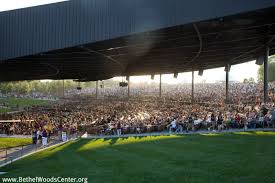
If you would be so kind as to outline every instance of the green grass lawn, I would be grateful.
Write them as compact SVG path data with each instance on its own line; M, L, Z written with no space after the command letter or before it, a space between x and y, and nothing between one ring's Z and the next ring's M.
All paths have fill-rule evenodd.
M10 107L15 107L19 106L21 108L37 105L46 105L50 102L46 100L31 99L27 98L0 98L0 103L5 103ZM7 112L11 110L9 109L0 108L0 112Z
M30 144L32 143L32 139L30 138L0 138L0 148L14 147L17 146Z
M51 148L18 161L5 167L0 169L0 171L7 171L6 177L25 177L29 176L34 177L38 176L51 177L89 177L89 182L146 183L163 183L194 182L203 183L214 182L221 183L234 182L238 183L243 182L259 182L261 183L266 182L275 183L275 132L247 132L245 133L202 135L168 136L153 137L105 139L86 140L84 139Z

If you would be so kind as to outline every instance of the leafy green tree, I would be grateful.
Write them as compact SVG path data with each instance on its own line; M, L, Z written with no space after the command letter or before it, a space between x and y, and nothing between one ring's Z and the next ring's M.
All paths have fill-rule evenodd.
M5 90L6 88L6 92L10 92L14 90L14 88L15 88L13 83L9 83L7 84Z
M270 57L269 58L269 73L268 78L269 82L275 81L275 55L274 55ZM259 81L263 81L264 77L264 67L265 66L261 65L258 71L258 79Z
M248 80L249 83L255 83L255 79L252 77L251 76Z
M33 92L38 92L46 94L58 95L62 95L63 89L63 80L42 81L36 80L34 81L28 81L10 82L6 82L0 83L0 93L4 94L7 93L11 92L15 92L19 94L25 94ZM65 90L74 89L76 89L79 85L79 83L72 80L64 80L64 86ZM94 87L96 86L95 82L90 81L92 82L81 82L80 84L82 88ZM107 80L106 83L107 84L111 86L114 86L118 84L118 83L112 80Z
M17 88L19 93L25 94L30 92L31 91L31 87L29 83L25 81L21 82L20 82L16 84L15 83L15 88Z
M96 83L94 82L85 82L84 85L84 87L95 87L96 85Z

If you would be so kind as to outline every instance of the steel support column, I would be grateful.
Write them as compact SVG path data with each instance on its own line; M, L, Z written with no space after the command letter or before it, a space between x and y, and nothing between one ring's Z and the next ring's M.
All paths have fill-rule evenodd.
M96 81L96 99L98 99L98 81Z
M128 76L128 98L130 98L130 76Z
M269 73L268 62L269 50L269 46L267 45L265 46L264 57L264 103L267 103L268 101L268 79Z
M226 73L226 94L225 103L228 103L229 101L229 68L227 67L225 71Z
M163 97L162 96L162 74L160 74L160 78L159 89L159 98Z
M63 78L63 99L65 96L65 82Z
M192 91L191 96L191 102L194 103L194 71L192 71L192 89L191 93Z

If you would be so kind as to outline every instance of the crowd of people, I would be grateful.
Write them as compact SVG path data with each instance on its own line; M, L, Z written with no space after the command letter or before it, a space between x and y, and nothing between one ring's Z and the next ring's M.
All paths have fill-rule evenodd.
M160 132L167 131L172 133L176 132L204 130L222 130L240 128L256 128L269 127L274 128L275 124L274 98L275 84L270 82L269 103L263 105L261 102L262 91L258 84L231 83L230 88L230 105L223 102L224 98L222 84L217 83L213 84L196 84L195 103L191 103L188 86L184 90L182 86L169 86L162 88L165 91L162 99L158 99L154 96L154 92L150 93L150 97L145 95L143 97L133 86L130 99L116 97L114 89L107 93L103 99L95 100L93 96L84 95L72 96L67 96L67 100L58 101L48 106L36 106L28 108L21 112L0 115L0 120L6 120L19 119L20 122L12 122L0 123L0 133L29 135L35 132L45 132L49 135L56 135L65 131L69 135L86 133L97 135L118 135L132 133L141 133ZM118 90L123 90L126 88L121 88ZM169 87L169 92L166 91ZM118 93L117 96L122 95Z
M251 104L260 103L263 95L263 83L251 83L229 82L229 91L230 95L229 102L233 104ZM225 82L218 82L216 83L196 83L194 87L194 96L195 102L200 103L219 103L224 100L225 94ZM175 99L187 102L191 102L191 94L192 86L190 83L180 84L170 84L162 83L162 97L168 100L173 100ZM159 87L157 83L131 83L130 90L131 98L140 99L140 100L156 98L159 96ZM118 98L123 99L127 94L127 87L112 86L112 87L103 86L98 88L98 96L101 98ZM97 89L93 88L87 88L80 90L68 90L65 95L81 95L86 94L95 95ZM275 82L269 82L269 97L270 101L275 102Z

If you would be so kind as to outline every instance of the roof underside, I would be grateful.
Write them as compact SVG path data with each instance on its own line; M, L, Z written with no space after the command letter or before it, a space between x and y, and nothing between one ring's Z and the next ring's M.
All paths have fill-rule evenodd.
M14 59L10 56L0 61L0 81L30 80L39 79L65 79L100 80L107 79L115 76L130 75L143 75L163 73L184 72L195 70L222 67L228 64L237 64L253 60L264 54L265 43L269 43L270 51L270 55L275 53L275 41L273 41L275 34L275 7L268 8L222 17L178 25L136 33L132 33L125 36L92 42L87 44L82 44L78 43L73 46L60 49L53 49L29 55L16 56Z

